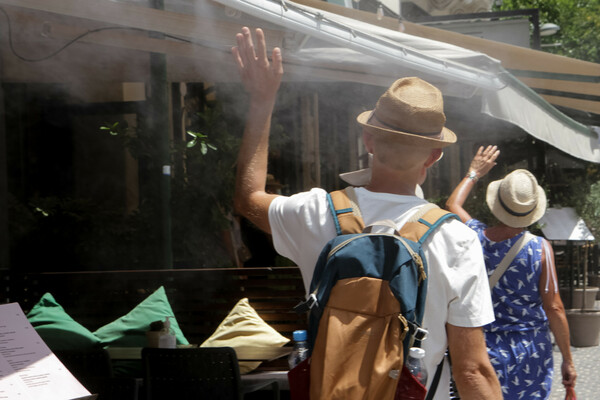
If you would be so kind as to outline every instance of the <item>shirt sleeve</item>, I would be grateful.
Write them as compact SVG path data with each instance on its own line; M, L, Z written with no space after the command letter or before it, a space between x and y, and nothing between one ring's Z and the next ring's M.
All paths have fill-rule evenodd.
M274 247L278 253L290 259L300 267L306 290L310 287L310 282L319 254L329 239L336 236L334 223L327 204L326 193L323 189L315 188L308 192L299 193L289 197L281 196L274 199L271 203L269 209L269 222L273 238Z
M441 230L445 228L446 232L440 235L433 235L434 239L426 252L432 253L434 262L441 262L440 269L443 289L446 294L446 298L448 311L447 322L455 326L468 327L475 327L482 326L494 321L494 315L489 286L481 245L475 232L463 224L457 221L450 221L446 227L442 226Z
M470 228L477 232L478 234L487 228L487 225L480 221L476 219L469 219L465 224Z

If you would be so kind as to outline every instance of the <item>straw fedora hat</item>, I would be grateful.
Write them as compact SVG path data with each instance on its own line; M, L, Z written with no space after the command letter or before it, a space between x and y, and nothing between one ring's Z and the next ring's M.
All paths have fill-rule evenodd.
M417 77L408 77L396 80L379 99L374 110L362 112L357 118L357 122L369 132L374 134L385 133L392 134L404 144L432 148L441 148L446 147L456 142L456 135L452 131L445 127L446 118L443 109L443 97L439 89Z
M486 200L489 208L494 216L503 223L511 227L518 228L524 228L536 222L545 214L546 208L546 195L542 187L539 186L535 177L529 171L522 169L517 169L504 177L503 179L491 182L487 187Z

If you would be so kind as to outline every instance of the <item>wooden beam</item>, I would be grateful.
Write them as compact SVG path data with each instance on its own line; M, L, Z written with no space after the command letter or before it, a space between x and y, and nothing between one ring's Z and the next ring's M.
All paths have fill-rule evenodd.
M9 269L10 265L9 229L8 208L9 199L8 194L8 167L7 158L8 160L6 137L5 107L4 92L0 86L0 176L0 243L4 243L0 248L0 271L5 271ZM3 58L0 54L0 78L3 73Z
M407 22L405 33L430 39L455 45L486 54L501 61L503 66L508 69L513 69L559 73L564 73L593 76L600 76L600 64L585 61L512 45L448 31Z
M8 5L40 11L103 22L112 25L119 25L189 37L198 34L211 40L218 40L221 36L222 29L218 25L227 28L227 23L221 24L211 18L207 18L197 15L188 15L148 8L125 3L121 3L105 0L57 0L53 1L37 0L0 0L0 4Z
M545 79L522 77L517 76L517 78L533 89L539 89L557 91L568 93L574 93L592 96L600 96L600 83L581 82L553 79Z
M39 62L24 62L9 51L7 26L3 23L0 27L0 48L3 53L5 66L2 79L6 81L21 82L69 82L93 79L97 81L145 81L148 77L148 52L165 53L169 59L168 73L170 81L235 81L239 80L237 70L231 59L230 48L234 43L238 26L223 37L222 43L218 44L201 38L201 43L189 38L189 42L171 39L158 39L149 36L147 32L136 30L103 30L83 36L67 48L54 56ZM11 18L13 30L12 40L19 53L30 58L40 58L55 51L68 42L79 36L103 26L114 27L99 22L19 7L3 6ZM283 40L284 32L267 30L270 46L281 45ZM291 74L294 67L286 68L287 80L292 78ZM44 26L44 36L39 34Z
M547 95L542 94L541 96L547 101L552 104L557 106L561 106L569 108L576 110L584 111L594 113L600 115L600 102L573 98Z
M191 14L185 14L106 0L0 0L0 5L4 5L51 13L105 23L111 26L120 26L165 33L166 34L188 38L199 38L204 42L216 45L232 46L234 42L234 34L239 31L243 23L225 19L224 6L214 5L214 10L207 15ZM269 30L265 31L270 43L277 37L282 37ZM198 2L206 8L213 4L205 0ZM213 13L223 13L222 18ZM279 42L271 46L281 46Z
M203 50L205 46L197 45L193 43L166 39L151 38L145 33L137 31L109 31L111 30L85 36L79 40L80 42L104 46L116 47L147 52L161 53L170 55L202 59L206 57L207 51ZM51 24L48 36L55 39L68 40L86 32L86 29L58 24ZM234 37L233 35L229 37L230 45ZM227 48L222 47L221 50L229 52Z

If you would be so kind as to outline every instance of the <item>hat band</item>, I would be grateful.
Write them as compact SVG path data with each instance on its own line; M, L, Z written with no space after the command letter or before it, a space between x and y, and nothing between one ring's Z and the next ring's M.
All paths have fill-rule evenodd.
M531 210L524 212L521 213L514 211L507 206L502 199L499 189L498 192L497 196L500 204L505 211L511 215L518 217L523 217L528 215L532 213L537 207L537 200L536 202Z
M376 117L375 110L373 110L370 117L368 118L367 123L368 125L373 118L380 126L371 124L373 126L392 130L410 134L414 135L423 136L429 137L442 138L442 131L431 133L420 133L408 131L385 123Z

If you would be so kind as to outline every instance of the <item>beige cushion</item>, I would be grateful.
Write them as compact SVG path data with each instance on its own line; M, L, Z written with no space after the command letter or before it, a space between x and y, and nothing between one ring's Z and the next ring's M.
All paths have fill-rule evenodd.
M206 341L201 344L201 347L230 347L235 348L239 346L280 347L288 343L290 340L283 336L270 326L261 318L250 304L247 298L242 298L234 307L210 337ZM250 372L259 366L261 362L240 362L240 373L243 374Z

